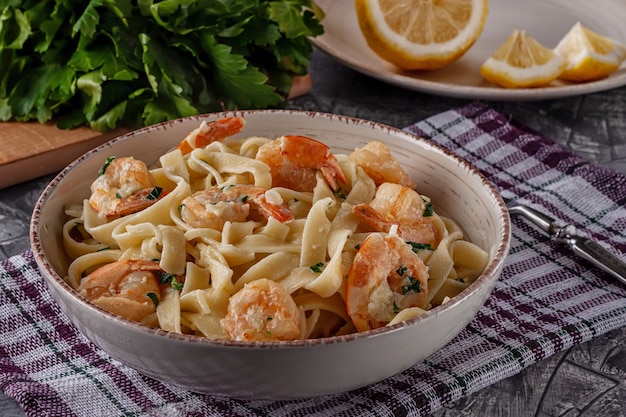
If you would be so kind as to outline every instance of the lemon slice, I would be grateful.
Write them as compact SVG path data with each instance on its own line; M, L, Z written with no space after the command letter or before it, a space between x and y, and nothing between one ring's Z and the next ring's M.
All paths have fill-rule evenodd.
M565 60L550 49L544 46L521 30L514 30L501 46L483 64L480 69L481 74L486 80L507 88L526 88L547 86L561 74L565 67Z
M560 78L571 81L582 82L595 80L606 77L617 70L626 57L626 47L610 38L595 33L578 22L570 30L561 40L553 50L567 61L567 66Z
M355 7L360 29L370 48L382 58L405 70L438 69L461 57L474 43L482 32L488 11L488 0L355 0Z

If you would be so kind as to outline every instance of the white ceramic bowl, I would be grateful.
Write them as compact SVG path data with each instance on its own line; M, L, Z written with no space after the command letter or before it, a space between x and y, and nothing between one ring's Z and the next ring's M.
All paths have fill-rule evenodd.
M135 131L115 139L85 154L62 171L45 189L36 206L31 223L31 241L36 260L54 298L69 318L84 335L109 354L146 375L196 392L242 398L262 398L283 399L309 397L352 390L378 381L403 371L439 349L461 331L486 300L500 274L510 243L510 223L505 205L491 184L473 167L444 149L404 131L372 122L343 116L318 113L278 110L260 110L206 115L163 123ZM134 156L150 164L203 121L234 115L243 116L247 123L241 136L277 137L284 134L304 135L326 142L334 152L348 153L372 140L384 141L416 182L421 193L431 197L437 212L457 220L470 240L489 252L490 260L485 271L470 287L449 302L417 318L392 326L353 335L291 342L250 343L215 340L157 330L118 317L91 304L77 294L61 277L65 275L68 263L60 242L65 203L82 201L88 194L91 181L108 156ZM388 350L398 346L412 346L407 348Z

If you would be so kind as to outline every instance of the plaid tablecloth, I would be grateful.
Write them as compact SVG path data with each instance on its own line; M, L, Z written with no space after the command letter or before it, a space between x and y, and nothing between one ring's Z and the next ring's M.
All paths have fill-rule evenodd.
M145 377L108 356L76 331L51 298L37 269L31 251L0 263L0 389L7 395L16 399L29 416L170 416L223 415L246 416L355 416L426 415L451 402L519 372L524 368L556 353L626 324L626 287L573 255L568 249L557 245L522 219L514 218L511 251L502 275L486 304L460 335L440 351L397 376L355 391L336 395L295 401L241 401L195 394ZM476 166L495 184L505 198L516 199L572 224L624 259L626 252L626 175L592 165L546 138L513 125L502 115L478 102L465 107L439 114L406 128L447 148Z

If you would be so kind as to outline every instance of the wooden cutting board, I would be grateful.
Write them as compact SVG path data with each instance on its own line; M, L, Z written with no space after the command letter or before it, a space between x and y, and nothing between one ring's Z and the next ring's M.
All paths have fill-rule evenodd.
M68 130L59 129L53 123L43 124L35 122L22 123L14 122L0 123L0 189L26 181L47 174L58 172L74 160L89 150L125 132L124 128L104 133L84 127Z
M0 189L48 174L58 172L78 157L95 147L126 132L123 128L108 132L98 132L85 127L68 130L58 129L53 123L43 124L35 122L22 123L14 122L0 122ZM307 75L294 78L289 98L297 97L308 93L312 88L313 82L311 76Z

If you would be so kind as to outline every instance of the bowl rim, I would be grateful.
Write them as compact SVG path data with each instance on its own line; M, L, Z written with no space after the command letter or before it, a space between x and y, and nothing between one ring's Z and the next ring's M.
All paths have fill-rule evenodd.
M477 168L464 159L438 144L411 132L382 123L357 117L325 112L286 109L261 109L257 110L236 110L201 114L162 122L130 131L120 135L88 151L69 164L56 175L43 190L36 203L29 223L29 234L31 246L35 260L47 285L56 285L59 290L66 291L75 302L108 320L112 320L132 330L157 337L164 337L178 342L206 344L217 347L252 348L301 348L324 344L346 343L355 340L377 337L396 332L461 305L474 293L483 287L492 285L498 278L493 276L503 265L511 245L511 224L506 204L492 182ZM112 313L97 306L78 294L55 270L45 256L39 234L39 213L56 188L72 170L86 160L118 143L156 130L167 129L174 125L192 120L202 121L234 116L260 115L273 114L314 118L323 118L333 123L366 125L375 130L380 130L394 136L401 136L418 142L452 160L470 175L475 175L481 180L490 198L495 201L497 211L502 222L498 246L493 256L479 277L463 291L444 304L433 308L418 316L398 323L362 332L312 339L302 339L290 341L237 341L185 334L180 334L142 324Z

